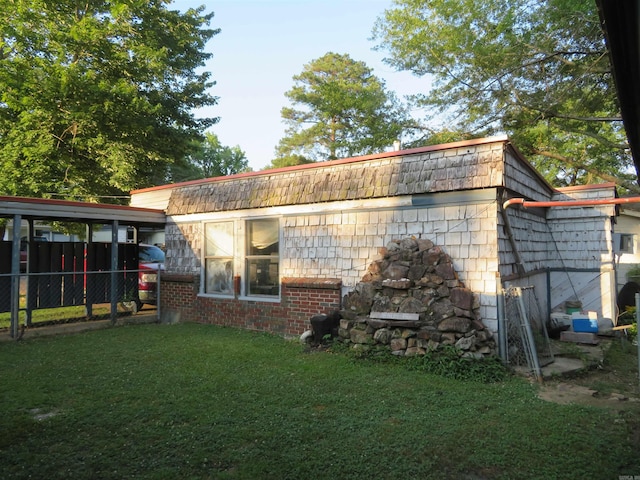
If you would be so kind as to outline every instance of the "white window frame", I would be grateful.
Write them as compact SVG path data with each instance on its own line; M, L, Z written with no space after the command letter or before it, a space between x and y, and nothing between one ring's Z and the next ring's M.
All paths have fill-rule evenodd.
M240 292L237 292L237 298L241 300L249 300L269 302L280 302L281 296L281 287L282 237L283 233L281 217L276 216L259 217L224 217L202 220L201 283L199 295L208 297L229 299L236 295L232 288L231 293L207 292L207 259L216 258L207 254L207 225L227 223L231 222L233 226L233 276L241 275ZM257 220L271 220L276 223L278 231L278 243L277 256L266 256L263 258L271 260L275 257L277 258L277 294L249 294L249 261L261 256L248 255L248 247L249 223Z
M621 233L620 236L619 251L622 253L635 254L635 235L633 234Z
M280 260L281 256L280 248L282 231L279 218L270 217L262 218L251 218L245 219L244 252L243 260L244 266L244 290L247 297L268 298L280 298L281 290L280 274L281 266ZM272 252L268 254L258 254L250 252L251 231L250 224L263 221L262 222L274 222L277 230L277 252ZM269 272L273 263L276 264L277 272L275 283L260 285L258 281L253 287L251 281L253 277L252 266L256 266L256 274L268 280L271 276ZM265 292L271 292L275 289L277 293L269 293L251 292L252 288L258 289L263 288ZM268 272L261 271L266 268ZM271 245L266 245L266 249Z
M237 274L236 249L237 238L236 229L236 223L232 220L220 220L218 221L210 221L203 224L202 272L201 285L201 293L208 295L227 298L235 296L233 278ZM226 255L215 255L209 254L208 247L208 227L216 225L222 225L227 223L231 229L232 242L231 251ZM227 288L223 291L209 290L209 270L208 266L210 260L227 260L232 265L231 278L219 279Z

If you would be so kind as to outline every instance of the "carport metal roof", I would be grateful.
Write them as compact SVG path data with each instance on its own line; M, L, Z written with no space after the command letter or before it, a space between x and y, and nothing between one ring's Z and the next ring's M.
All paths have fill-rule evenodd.
M110 223L117 222L121 225L142 226L164 226L166 222L166 216L163 210L117 205L79 202L73 201L24 197L0 196L0 218L12 218L19 214L23 219L78 222L85 223Z

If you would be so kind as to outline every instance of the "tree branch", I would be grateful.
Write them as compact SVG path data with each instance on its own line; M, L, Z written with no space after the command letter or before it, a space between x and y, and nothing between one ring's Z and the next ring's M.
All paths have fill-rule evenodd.
M612 182L637 194L640 194L640 186L623 179L601 172L581 163L577 162L570 158L551 152L534 149L533 148L532 153L556 160L559 160L574 167L582 169L606 181Z

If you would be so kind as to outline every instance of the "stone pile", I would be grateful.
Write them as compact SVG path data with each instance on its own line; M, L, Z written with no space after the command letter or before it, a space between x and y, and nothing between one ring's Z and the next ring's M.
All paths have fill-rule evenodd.
M354 348L366 349L378 345L388 346L395 355L422 355L443 345L452 345L459 349L462 356L480 358L496 354L496 345L491 332L485 328L480 318L478 297L459 280L449 256L438 246L426 239L417 239L412 237L391 242L380 252L383 258L373 262L355 289L344 297L338 334L341 340L353 344Z

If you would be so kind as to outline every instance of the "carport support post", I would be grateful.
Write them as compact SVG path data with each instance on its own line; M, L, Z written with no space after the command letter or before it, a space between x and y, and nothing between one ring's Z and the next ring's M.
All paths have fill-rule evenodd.
M636 329L637 331L637 326L640 325L640 293L636 293L635 295L636 313ZM639 384L640 382L640 335L636 335L636 342L638 345L638 368Z
M13 218L12 255L11 272L12 270L11 285L11 317L10 334L13 339L18 339L19 327L19 316L20 284L20 233L22 218L21 214L15 214Z
M93 283L87 281L89 277L89 273L87 271L87 252L91 251L92 247L93 239L93 224L89 223L88 222L86 231L87 237L87 241L85 255L84 266L83 266L85 277L85 287L88 283L90 285ZM93 304L88 300L94 296L89 295L85 288L85 303L86 316L90 319L93 315Z
M118 257L118 238L119 222L115 219L112 224L111 255L111 273L110 280L111 302L111 322L115 325L117 317L117 304L118 300L117 283Z
M30 294L31 289L29 284L36 279L29 275L31 262L31 257L35 248L34 241L34 220L30 217L27 221L28 225L27 262L25 266L25 273L27 273L26 282L26 316L25 323L28 328L32 325L32 314Z

